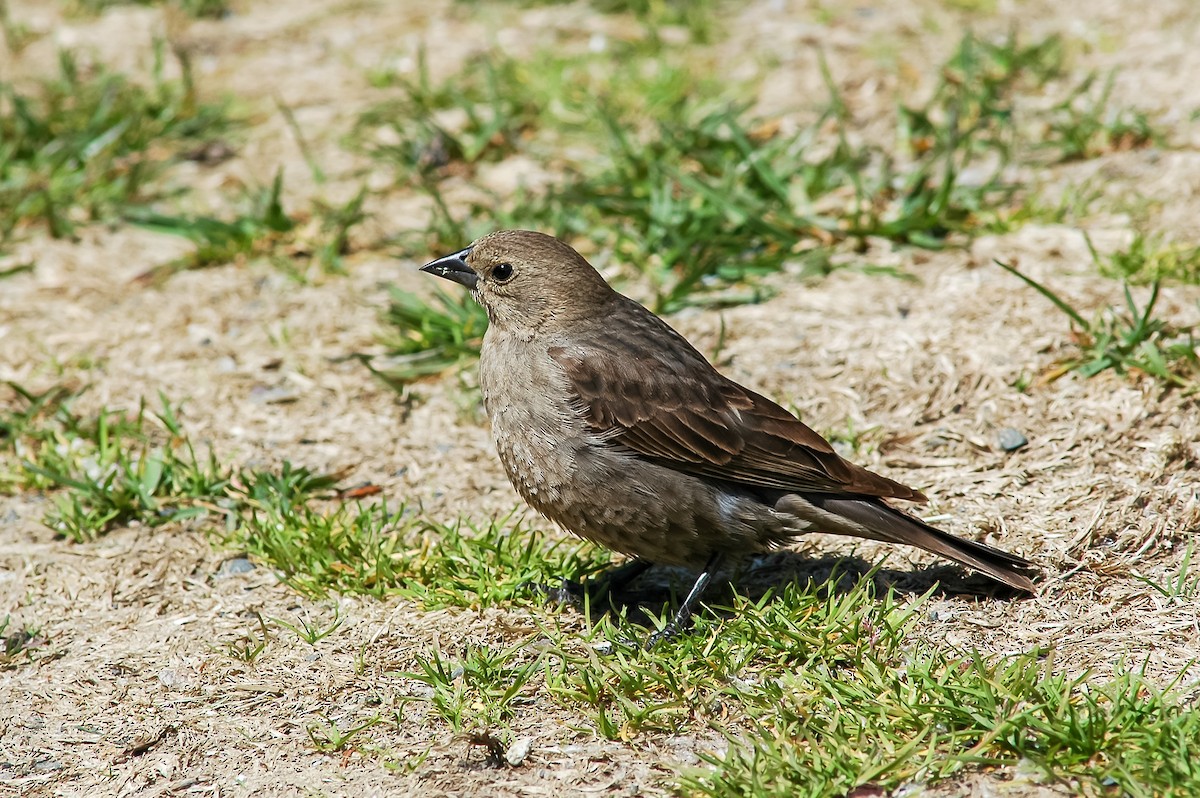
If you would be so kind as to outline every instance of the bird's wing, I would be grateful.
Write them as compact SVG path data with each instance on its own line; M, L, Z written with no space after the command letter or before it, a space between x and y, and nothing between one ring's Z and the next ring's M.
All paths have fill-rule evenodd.
M678 470L730 482L794 492L845 494L922 501L926 498L919 492L843 460L825 439L774 402L720 375L692 346L665 324L650 315L654 330L644 330L636 350L615 340L595 340L552 347L548 353L564 369L580 409L591 427L612 441Z

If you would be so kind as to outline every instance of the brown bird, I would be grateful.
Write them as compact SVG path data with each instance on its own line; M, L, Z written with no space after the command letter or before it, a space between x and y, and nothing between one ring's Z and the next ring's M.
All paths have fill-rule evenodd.
M819 531L916 546L975 569L1015 589L1033 593L1033 583L1021 570L1032 566L1024 559L973 541L956 538L890 506L886 500L926 501L924 494L842 459L826 440L776 403L724 377L674 329L641 305L613 290L585 259L565 243L538 232L514 230L489 234L465 249L427 264L422 270L467 286L490 318L480 358L480 385L500 458L515 489L538 511L581 537L638 559L634 576L651 563L679 565L701 572L666 632L679 631L712 575L726 560L772 549L808 532Z

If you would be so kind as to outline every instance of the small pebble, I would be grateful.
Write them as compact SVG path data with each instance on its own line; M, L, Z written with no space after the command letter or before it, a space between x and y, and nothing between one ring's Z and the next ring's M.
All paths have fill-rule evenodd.
M926 449L932 450L942 448L951 444L953 441L948 435L946 430L940 428L933 431L933 433L926 437L923 442Z
M251 389L249 399L256 404L284 404L297 401L300 397L299 393L292 388L279 386L273 387L258 385Z
M248 573L255 570L256 566L249 560L243 557L238 557L224 561L216 571L215 576L220 577L224 577Z
M1000 430L998 437L998 441L1001 448L1005 451L1015 451L1027 445L1028 441L1025 435L1018 430L1012 427L1007 427Z
M518 739L505 751L505 759L510 766L517 767L524 763L530 752L533 740L531 737L523 737Z

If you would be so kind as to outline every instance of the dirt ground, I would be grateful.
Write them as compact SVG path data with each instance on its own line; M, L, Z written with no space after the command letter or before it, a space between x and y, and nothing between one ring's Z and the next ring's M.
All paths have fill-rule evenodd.
M1119 300L1119 285L1096 276L1079 230L1032 224L1013 234L978 239L966 251L868 253L920 275L917 283L844 271L813 285L777 278L778 295L766 304L675 317L680 329L707 351L726 324L725 372L797 408L816 429L879 427L881 437L863 464L927 491L950 531L976 535L1035 560L1048 574L1038 597L1018 603L937 598L915 633L924 639L1000 655L1053 645L1062 663L1106 677L1122 662L1141 663L1164 685L1200 656L1198 607L1161 596L1137 578L1170 579L1199 525L1200 408L1150 383L1070 375L1021 393L1010 386L1022 374L1041 374L1068 352L1067 322L1043 299L991 263L1011 260L1088 309ZM629 745L574 731L550 702L513 723L533 742L522 768L487 770L469 744L414 708L405 729L384 723L367 732L377 756L320 754L306 730L325 716L346 727L410 688L392 675L432 648L512 639L533 629L526 609L426 613L401 600L341 599L342 629L316 647L279 635L253 667L230 658L219 647L257 628L254 616L332 618L335 604L303 600L261 567L238 575L220 570L230 556L190 530L119 529L91 544L65 543L40 524L44 496L0 497L0 615L41 630L56 656L0 673L0 795L460 795L662 794L679 768L722 746L718 738L650 737ZM187 249L182 241L127 227L90 226L73 239L24 241L15 257L36 259L35 270L0 282L0 378L41 390L64 378L93 385L78 407L132 408L161 391L183 404L182 418L193 439L237 463L297 463L375 483L437 519L488 518L518 506L482 425L463 420L445 383L422 383L410 407L345 354L377 350L387 284L420 285L414 266L371 251L348 260L349 275L300 285L264 262L179 274L159 289L130 284L133 277ZM255 113L236 158L218 166L183 165L174 177L215 205L223 188L267 182L284 165L290 202L352 196L364 164L338 143L356 114L383 95L368 85L366 71L386 62L411 66L419 45L427 49L435 76L450 75L468 54L496 45L515 55L547 45L582 47L595 33L618 35L632 23L586 7L311 0L242 3L223 21L185 22L153 9L119 6L98 17L62 17L55 2L10 2L10 15L47 34L21 54L0 56L0 76L31 76L51 68L58 46L75 46L120 69L145 70L157 36L167 33L193 52L204 91L236 93ZM982 32L1061 33L1073 45L1078 70L1120 68L1113 103L1141 108L1171 131L1172 148L1128 151L1046 171L1044 187L1098 179L1112 198L1142 194L1156 200L1154 225L1183 241L1200 241L1200 88L1200 6L1188 0L998 3L970 20ZM963 31L962 4L912 0L844 8L780 0L734 8L713 63L766 76L756 110L784 116L801 112L820 90L818 44L855 109L885 108L895 86L929 81ZM428 210L402 190L372 198L361 241L423 225ZM932 790L937 795L1030 795L1055 792L1002 774L977 774ZM274 98L290 106L333 183L316 187ZM1116 212L1089 218L1091 236L1103 249L1129 241L1131 219ZM1200 288L1169 287L1159 306L1169 320L1196 323ZM1030 445L1006 454L996 441L1004 426L1022 430ZM797 548L813 555L851 550L845 541L814 539ZM896 550L893 567L929 560Z

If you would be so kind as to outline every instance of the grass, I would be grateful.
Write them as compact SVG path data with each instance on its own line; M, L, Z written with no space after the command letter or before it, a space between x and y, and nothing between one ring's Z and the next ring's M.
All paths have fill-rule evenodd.
M1094 262L1101 274L1139 284L1168 281L1195 284L1200 283L1200 246L1169 241L1164 235L1149 234L1136 230L1128 246L1102 255L1097 251L1088 236L1087 243Z
M15 55L19 55L28 45L37 39L39 34L32 29L27 23L21 20L14 19L9 9L7 0L0 0L0 30L3 36L4 42L10 52Z
M390 330L382 339L390 354L387 365L370 365L388 382L401 384L419 377L438 374L458 365L473 362L478 353L488 320L483 309L467 292L458 291L451 293L435 287L429 300L395 288L391 289L391 299L386 317Z
M59 386L39 394L10 383L19 407L0 412L0 492L47 491L53 502L44 522L72 541L91 541L116 526L137 522L155 527L204 516L214 520L222 540L271 565L294 589L311 596L345 593L406 596L432 606L496 606L530 594L529 585L597 571L608 559L598 551L585 554L581 544L566 545L503 519L483 527L433 523L401 508L393 513L385 502L372 504L344 503L337 497L337 475L320 474L284 461L278 470L236 469L223 465L215 453L199 456L168 399L160 396L161 410L153 413L142 403L135 414L104 410L84 418L71 407L79 395Z
M1050 124L1059 159L1070 158L1065 141L1119 135L1108 107L1111 85L1093 97L1091 76L1045 118L1021 122L1018 98L1062 75L1062 42L1054 36L1025 46L1012 36L994 43L968 34L940 70L941 80L926 101L898 104L894 149L858 142L855 119L828 73L829 102L813 122L784 135L778 120L751 117L739 104L723 101L661 52L661 67L645 74L626 64L608 84L595 80L588 58L538 55L522 62L480 59L443 85L434 85L422 67L416 80L392 84L402 97L361 117L360 136L392 119L388 147L368 150L429 196L434 220L420 238L404 242L402 254L423 258L455 250L487 231L509 227L538 228L608 254L622 267L617 281L645 297L653 311L669 314L691 305L724 305L760 301L771 294L760 278L785 269L816 276L832 269L832 253L883 238L900 245L935 249L958 244L981 232L1003 231L1032 218L1020 197L1014 162L1035 146L1024 133ZM397 297L388 319L400 332L390 340L399 365L388 373L397 384L469 362L478 343L482 315L438 294L431 302L416 296ZM544 161L562 159L563 176L543 190L468 202L466 209L447 199L442 183L486 159L502 159L518 153ZM602 146L594 158L573 157L582 133ZM633 49L631 64L650 56ZM454 331L458 323L470 325L467 336ZM458 119L453 129L436 121Z
M148 230L185 238L195 244L196 250L177 260L157 266L142 275L141 281L160 283L171 274L181 270L202 268L271 253L279 243L296 228L296 221L284 211L282 203L283 175L279 172L270 187L248 196L247 210L230 221L208 216L174 216L157 213L144 209L136 209L126 214L127 220Z
M1116 72L1111 70L1101 83L1098 73L1088 75L1059 103L1052 108L1044 120L1045 132L1041 139L1041 146L1053 154L1054 160L1061 162L1090 159L1113 152L1163 145L1164 138L1145 113L1134 109L1111 107L1111 98Z
M693 796L858 795L912 792L974 772L991 770L1089 795L1192 795L1200 791L1200 714L1184 683L1156 684L1136 665L1120 665L1114 679L1076 672L1052 651L1035 650L1004 657L932 646L920 640L925 599L895 595L866 578L821 586L781 584L761 599L729 596L700 614L695 633L646 652L630 642L650 631L621 610L588 621L537 607L493 644L440 637L389 675L389 691L364 715L330 713L304 725L313 750L333 756L368 750L380 726L409 738L416 723L466 736L501 767L507 743L554 711L586 739L598 737L642 750L668 736L700 740L704 765L677 774L674 791ZM399 103L363 117L356 144L427 196L435 213L429 229L398 243L402 254L439 255L494 227L539 226L619 263L622 283L663 313L768 297L772 273L825 274L838 254L882 238L897 246L940 248L1032 218L1012 171L1030 145L1019 122L1019 95L1059 74L1059 43L963 40L928 99L898 98L895 142L887 147L857 141L855 118L831 78L828 104L797 131L716 98L677 62L646 71L646 54L665 52L656 36L600 58L542 54L524 62L479 58L457 79L436 85L423 67L412 81L380 73L377 83L400 94ZM45 492L51 500L46 522L70 540L90 541L121 524L203 529L222 545L254 557L306 598L357 595L407 601L424 612L532 605L530 585L598 573L609 555L509 517L482 524L436 522L416 508L392 502L346 503L336 490L337 478L286 463L274 469L237 469L192 444L171 402L80 415L76 393L60 387L39 394L11 384L12 399L0 414L0 493ZM56 200L12 216L11 236L37 223L60 235L96 217L130 221L194 241L196 252L147 276L259 257L340 270L367 195L297 213L284 208L282 178L248 195L234 216L174 216L145 211L152 179L187 147L180 127L134 141L125 161L107 159L106 117L90 140L101 161L78 160L33 182ZM1125 305L1088 317L1058 294L1007 266L1071 319L1077 349L1065 368L1147 374L1190 390L1196 381L1196 339L1156 318L1160 281L1195 279L1195 251L1161 238L1138 236L1128 249L1095 257L1099 269L1150 289L1125 288ZM485 327L482 311L463 293L432 293L427 300L395 291L390 313L396 382L470 363ZM1088 82L1035 124L1048 132L1049 160L1084 158L1157 141L1144 117L1108 108L1112 78ZM214 651L250 669L269 659L279 629L316 648L352 628L336 610L331 617L251 618L245 631L214 644ZM518 154L564 175L548 186L472 203L455 201L454 182ZM606 8L709 35L712 16L685 3L597 1ZM0 669L26 666L45 642L36 627L11 628L0 622ZM1145 585L1166 601L1194 601L1198 584L1190 545L1176 571ZM853 449L871 445L872 430L849 426L834 437ZM55 119L76 109L41 101L28 98L37 119ZM87 103L91 77L76 75L77 96ZM619 62L611 84L596 65ZM569 155L582 140L595 142L586 155ZM145 155L167 140L170 157Z
M70 52L60 52L58 75L41 81L31 92L0 81L0 248L31 225L40 223L54 237L69 236L78 224L117 217L129 206L145 203L163 191L159 182L167 166L198 151L232 126L224 106L199 101L188 69L180 82L163 77L163 54L161 46L148 87L102 68L83 68Z
M826 796L879 793L931 784L978 769L1017 768L1033 781L1062 783L1084 794L1189 795L1200 783L1196 758L1200 713L1172 692L1154 686L1139 668L1122 667L1110 682L1064 671L1051 652L1039 650L1004 658L934 649L908 639L924 601L876 593L867 578L843 591L815 591L791 585L754 603L741 599L721 614L700 620L697 632L648 652L627 646L623 631L606 616L576 643L549 629L528 640L497 648L471 644L455 655L437 649L416 658L417 669L395 675L425 688L400 699L400 705L422 704L453 731L504 742L513 738L527 706L541 713L534 696L549 695L563 710L579 716L579 731L633 744L647 735L714 734L729 741L725 754L702 754L706 766L683 772L676 790L688 796ZM532 645L544 635L562 642Z
M297 617L295 623L283 619L273 618L272 621L277 625L293 632L298 638L314 647L322 640L330 636L340 628L345 619L335 607L333 618L327 626L314 622L307 617Z
M88 14L99 14L110 8L125 5L150 6L167 6L178 9L188 16L195 18L205 18L218 19L230 13L231 7L228 0L66 0L68 6L77 13Z
M341 505L329 509L305 503L290 504L269 491L261 491L249 503L249 511L225 541L270 564L292 588L313 597L347 593L410 598L429 608L458 607L475 608L496 606L534 597L530 584L553 582L598 570L608 559L600 552L585 550L582 544L548 540L545 534L521 525L509 526L505 518L479 528L462 522L441 525L403 511L391 512L385 503L369 505Z
M895 658L870 653L849 672L821 662L807 662L761 691L750 710L758 725L749 745L734 747L728 756L706 758L714 770L685 776L681 790L684 795L722 796L843 795L857 789L881 791L931 784L972 769L1022 766L1036 781L1057 782L1080 794L1189 795L1200 782L1195 759L1200 712L1152 685L1138 669L1125 670L1111 682L1096 683L1087 673L1071 677L1057 670L1053 657L1037 651L1005 659L986 659L977 655L918 650Z
M48 642L37 627L25 626L10 631L11 616L6 615L0 622L0 673L40 659L35 655L47 646Z
M521 650L523 643L496 652L485 646L468 646L460 656L447 657L437 650L416 659L417 671L396 673L397 677L425 685L433 691L428 700L436 714L446 721L456 734L466 731L487 732L498 726L503 726L516 715L521 704L533 703L537 677L541 668L539 658ZM411 700L406 698L401 701L402 707Z
M522 131L532 126L539 112L530 93L522 90L526 83L526 67L515 60L478 57L468 62L461 78L434 85L428 70L427 54L422 50L418 56L416 77L412 79L391 71L377 71L369 76L376 87L388 87L398 89L401 97L375 105L360 115L350 138L351 145L376 159L398 165L402 172L437 173L453 164L471 166L485 160L499 160L515 152ZM452 126L447 120L452 110L460 110L465 115Z
M1073 328L1074 347L1078 352L1048 374L1050 380L1072 370L1089 377L1111 370L1122 375L1146 375L1167 385L1192 393L1200 387L1200 341L1194 328L1179 328L1153 315L1160 293L1160 283L1155 281L1145 302L1139 307L1127 282L1123 289L1125 308L1107 307L1090 320L1052 289L1005 263L996 260L998 265L1039 292L1071 320Z
M692 41L698 44L708 43L713 39L718 23L718 11L720 4L714 0L694 0L690 2L680 2L676 0L590 0L589 5L597 12L610 15L623 14L631 16L638 21L651 39L657 41L663 28L672 27L686 30ZM530 4L545 3L549 0L524 0ZM479 0L462 0L473 4Z
M133 414L102 409L94 416L81 416L71 408L78 395L60 386L38 394L9 382L20 407L0 412L0 492L41 491L51 494L51 507L43 521L58 533L75 541L93 540L116 526L137 523L154 526L209 516L227 520L268 494L277 502L296 502L320 495L331 495L337 478L284 464L280 472L234 469L221 463L213 452L201 457L187 436L170 402L160 395L161 411L149 411L144 401Z
M381 720L377 717L373 717L348 728L340 728L337 722L328 718L323 718L323 723L308 725L307 730L308 735L316 750L325 753L333 753L345 751L359 734L369 729Z
M1189 601L1200 598L1200 573L1194 567L1195 541L1189 540L1184 551L1177 571L1172 578L1159 582L1146 577L1135 574L1135 578L1143 583L1165 598L1176 600Z
M202 459L184 437L172 407L164 399L161 412L148 412L143 403L133 415L102 410L94 418L83 418L70 411L70 395L58 389L37 396L11 384L26 402L25 408L0 415L0 436L8 455L0 463L0 489L45 490L61 487L69 489L56 494L44 521L65 537L80 541L93 539L112 527L137 522L156 526L206 513L226 494L232 474L211 456Z
M343 255L349 250L350 231L367 217L362 208L367 194L364 187L343 205L332 205L319 200L313 201L312 212L306 216L288 214L283 205L283 175L280 170L269 186L247 194L243 199L244 210L230 220L204 215L169 215L142 208L126 211L125 219L142 228L188 239L196 248L185 256L154 266L139 276L139 282L159 285L179 271L199 269L230 263L243 263L254 258L266 258L298 280L307 280L310 270L304 264L311 263L323 274L344 273Z

